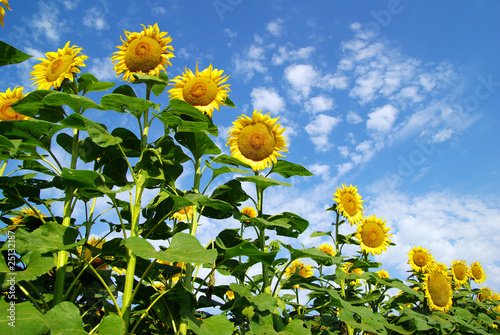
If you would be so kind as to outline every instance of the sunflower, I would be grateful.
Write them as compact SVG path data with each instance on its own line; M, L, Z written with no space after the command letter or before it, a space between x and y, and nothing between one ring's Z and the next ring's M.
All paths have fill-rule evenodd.
M91 266L92 266L97 270L108 270L109 266L106 264L106 260L99 257L97 257L92 260L93 256L92 257L92 253L89 248L85 248L85 250L83 256L87 262L90 262ZM92 236L88 239L87 244L97 249L102 249L104 242L105 244L105 239L97 238L93 236ZM80 248L80 254L82 253L81 246ZM108 257L103 257L106 258L110 258Z
M381 218L377 218L373 215L365 219L358 225L358 229L356 232L356 237L360 242L362 250L373 255L377 254L381 254L382 251L386 251L388 246L390 242L389 237L392 235L387 232L391 229L385 226L385 222Z
M191 221L192 218L193 206L188 206L174 213L171 217L173 219L177 219L177 220L186 222L187 221Z
M37 85L37 89L43 89L50 90L52 87L56 89L60 87L65 79L73 81L75 73L80 73L79 67L85 67L84 60L89 58L84 55L78 55L82 49L74 45L69 47L70 42L68 41L62 50L61 48L56 52L49 52L44 55L48 58L39 58L42 62L32 67L36 69L29 74L35 77L30 79L36 81L31 85Z
M323 243L317 248L321 251L332 256L334 256L336 255L336 251L334 247L327 243Z
M376 271L376 274L378 274L380 278L386 278L386 279L390 278L390 277L387 271L383 269L379 271Z
M225 83L229 77L226 75L222 76L223 70L213 69L212 64L207 68L200 72L198 69L198 64L196 64L196 69L195 73L186 68L184 74L172 79L174 88L169 90L170 98L180 99L189 103L211 118L215 109L219 110L219 105L224 105L224 101L228 95L230 85Z
M493 295L493 292L491 288L487 287L481 287L481 291L477 296L477 300L481 301L491 299Z
M3 7L4 5L6 8L6 9L11 10L9 4L7 0L0 0L0 23L3 28L4 24L4 20L3 22L5 15L5 9ZM1 6L2 4L3 6Z
M297 269L300 276L304 277L302 278L307 278L313 275L312 266L310 265L305 265L302 261L298 260L296 260L292 262L290 266L286 268L285 273L286 276L289 277L296 273Z
M184 262L177 262L176 264L175 262L175 267L177 267L181 269L181 271L171 276L172 284L176 284L181 276L181 274L184 276L182 273L186 268L186 266ZM163 264L171 266L174 266L174 264L170 262L167 261L157 260L157 263Z
M429 271L434 265L434 260L433 256L428 252L430 251L420 247L414 247L408 254L409 257L408 264L410 264L413 270L417 272L421 272L425 273Z
M452 299L453 293L451 283L451 279L447 271L443 270L439 267L432 267L429 272L425 274L424 281L424 289L428 304L431 309L446 312L449 310L452 304Z
M480 263L479 262L476 262L472 263L470 268L471 274L471 278L477 283L484 283L486 276Z
M241 211L241 213L246 215L252 218L258 217L257 216L257 211L252 207L244 207Z
M467 283L468 279L470 276L470 270L467 266L465 261L461 260L462 261L455 260L457 261L452 261L451 270L452 275L454 283L455 283L455 288L459 288L463 285Z
M351 268L353 265L354 264L350 262L346 262L342 265L341 269L344 273L349 274L354 273L358 275L360 275L364 273L364 271L360 268L356 268L351 270ZM351 282L351 285L354 285L360 282L360 279L356 279Z
M361 198L357 191L357 186L347 186L344 184L342 184L342 188L337 188L333 200L337 203L337 207L340 213L348 219L351 224L351 226L358 222L362 220L362 216L363 206Z
M23 91L24 87L15 87L12 91L9 87L6 92L0 94L0 121L8 121L25 120L29 120L30 118L26 116L17 113L11 108L11 104L18 101L24 97Z
M168 32L160 32L157 24L148 28L142 25L144 29L141 33L133 32L129 32L124 30L126 41L120 36L123 45L116 47L120 50L115 52L111 58L114 65L114 69L118 76L124 72L123 81L134 81L133 74L138 73L142 73L155 76L158 76L161 71L166 71L166 66L171 64L169 59L175 57L172 52L174 48L168 44L172 41L171 37L167 36Z
M229 291L225 291L227 292L225 293L228 299L229 300L233 300L235 297L234 292L231 290L227 290Z
M11 230L15 230L24 225L24 219L29 216L41 219L46 217L48 216L42 213L36 208L32 209L27 207L23 207L22 206L21 211L24 215L19 215L15 217L10 218L12 222L12 225L8 228Z
M273 119L267 114L263 115L260 111L255 110L251 118L245 115L240 116L240 118L233 122L233 126L230 130L227 145L230 145L230 151L232 156L251 166L255 172L263 170L272 164L277 162L277 157L284 157L277 151L282 151L287 152L286 139L282 134L285 129L280 124L276 124L278 118Z

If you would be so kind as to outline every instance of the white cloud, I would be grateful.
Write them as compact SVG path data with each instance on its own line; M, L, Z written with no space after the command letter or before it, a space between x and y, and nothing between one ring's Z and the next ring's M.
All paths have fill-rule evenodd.
M228 28L224 29L224 31L230 38L234 38L237 37L237 33Z
M278 52L272 55L272 61L274 65L280 65L287 61L294 61L298 60L309 59L311 55L316 49L312 46L305 47L295 50L289 50L284 46L278 47Z
M253 45L252 44L249 48L248 53L248 57L254 59L264 59L264 48L259 46Z
M116 78L116 74L113 68L113 64L109 58L105 57L101 59L97 58L90 58L91 65L89 67L89 72L93 74L101 81L111 81Z
M334 100L331 98L323 96L318 96L312 98L304 104L305 109L309 112L313 113L314 114L319 112L323 112L334 109Z
M306 131L310 136L311 141L313 142L317 151L321 151L325 152L331 149L333 146L332 142L329 139L329 135L333 129L341 120L339 117L335 117L329 116L325 114L316 115L312 122L309 123L305 128Z
M338 171L338 176L342 176L344 175L353 169L354 165L352 162L348 162L340 165L337 165Z
M355 124L362 122L362 118L356 113L352 111L351 110L348 114L346 119L348 123Z
M153 15L163 15L167 12L166 11L163 7L158 6L151 9L152 16Z
M109 27L106 22L104 14L103 9L95 7L94 7L87 10L85 15L82 20L82 22L85 26L96 29L97 30L104 30L109 29Z
M394 123L399 112L394 106L389 104L382 107L378 108L373 112L368 114L369 119L368 119L366 124L368 129L374 130L380 132L388 132L392 127Z
M265 88L262 87L258 88L254 88L250 94L252 101L252 105L254 109L261 110L265 112L279 113L283 111L285 107L285 102L283 98L281 98L274 88Z
M443 129L432 136L432 140L437 143L440 143L445 141L451 138L453 131L454 130L446 128L444 129Z
M75 9L78 5L80 0L62 0L61 2L64 6L66 9L71 10Z
M295 64L290 66L285 69L285 78L293 87L301 95L306 98L308 97L314 84L318 77L318 74L312 65L299 64Z
M30 26L34 28L34 37L37 38L41 35L43 35L49 40L53 42L59 42L60 37L61 33L65 31L66 24L65 20L59 18L59 11L57 7L53 4L49 5L41 1L38 5L38 13L34 15L30 22Z
M275 20L270 22L266 25L266 30L276 37L280 36L283 29L282 23L283 25L283 19L278 18L278 19Z
M236 55L233 61L235 69L234 74L241 74L245 75L246 79L248 80L252 78L256 72L259 73L265 73L267 70L267 68L262 61L254 59L249 59L245 57L239 56L241 55Z
M324 180L329 180L330 178L330 166L328 165L315 164L308 166L308 170L314 174L315 175L322 176L320 177Z

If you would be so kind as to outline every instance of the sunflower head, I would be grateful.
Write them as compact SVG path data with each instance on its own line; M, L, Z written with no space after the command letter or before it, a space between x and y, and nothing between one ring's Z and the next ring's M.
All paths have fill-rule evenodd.
M418 246L413 248L408 254L409 257L408 264L410 264L413 270L417 272L421 272L425 273L429 271L433 267L435 262L432 254L427 250L423 248Z
M174 213L171 217L172 219L176 219L179 221L185 221L183 222L191 221L193 210L193 206L188 206Z
M362 220L363 205L363 201L357 191L357 186L347 186L344 184L342 184L342 188L337 188L333 199L337 204L337 208L342 215L348 219L351 224L351 226L358 222Z
M392 235L387 232L391 229L385 226L385 222L381 218L377 218L373 215L363 219L359 225L358 223L358 229L355 236L360 242L362 250L373 255L377 254L381 254L382 251L386 251L388 246L390 242L389 237Z
M232 290L228 290L227 292L226 290L226 295L228 299L229 300L233 300L235 297L234 292Z
M157 23L153 26L149 25L147 29L143 24L144 31L140 32L129 32L124 30L125 40L120 36L120 38L123 44L116 47L120 50L115 52L111 58L114 65L114 69L117 75L124 74L122 80L130 82L134 80L133 74L140 73L156 76L162 71L166 71L167 65L172 65L169 59L174 57L173 48L170 44L172 40L169 36L167 32L160 32Z
M60 87L65 79L73 81L75 73L80 73L80 67L85 67L84 60L89 58L84 55L79 55L82 49L74 45L69 47L70 42L68 41L62 50L60 49L56 52L49 52L45 54L47 58L40 58L41 62L33 67L35 70L30 73L34 78L30 79L36 81L31 85L37 85L37 89L43 89L48 90L52 88L56 89Z
M22 207L21 209L22 215L19 215L15 217L10 218L13 224L9 226L10 231L11 230L15 230L24 225L25 221L25 218L29 216L41 219L46 217L48 216L42 213L36 208L31 209L31 208L26 207Z
M364 271L360 268L351 269L353 265L353 263L349 262L345 262L340 269L345 273L348 274L354 273L360 275L364 273ZM354 285L360 283L360 279L356 279L350 282L352 283L349 284Z
M386 279L390 278L389 273L385 270L383 269L379 271L376 271L376 274L378 274L380 278L386 278Z
M241 211L241 213L246 215L252 218L258 217L257 216L257 211L252 207L244 207Z
M425 274L424 281L424 289L428 304L431 309L446 312L449 310L452 304L452 299L453 293L451 283L451 279L447 271L443 270L439 267L432 267L429 272Z
M85 248L85 250L83 254L83 256L86 260L88 262L97 270L105 270L109 269L109 267L106 263L105 259L98 257L92 259L93 257L91 250L89 248ZM87 244L97 249L102 249L103 246L105 242L105 239L98 238L93 236L92 236L88 239ZM80 253L81 255L81 251L80 249Z
M289 267L286 268L285 273L286 276L289 277L298 272L298 274L304 278L306 278L311 277L314 273L312 270L312 266L310 265L305 265L302 261L298 260L296 260L291 263Z
M468 279L470 276L470 270L467 265L465 261L461 260L460 261L456 260L452 261L451 270L453 280L455 284L455 288L459 288L463 285L467 283Z
M481 292L477 294L477 299L480 301L491 299L493 295L493 292L491 288L487 287L481 287Z
M272 164L277 162L277 157L284 157L279 151L287 152L286 138L282 135L285 129L276 123L278 118L273 119L267 114L263 114L259 111L255 110L251 119L247 116L243 115L233 123L233 127L230 130L227 145L230 145L230 151L232 156L251 166L255 172L263 170Z
M327 243L323 243L317 248L321 251L332 256L334 256L336 255L336 251L334 247L331 245Z
M470 268L471 278L477 283L484 283L486 276L480 263L479 262L475 262L473 263L472 263Z
M25 120L29 120L30 118L26 116L17 113L11 108L11 104L18 101L24 97L23 91L24 87L15 87L12 91L9 87L6 92L0 93L0 121L8 121Z
M230 76L222 75L223 70L213 69L212 64L207 68L200 72L198 69L198 64L196 64L196 69L195 73L186 68L184 74L172 79L173 84L173 88L169 90L170 96L172 98L183 100L195 107L211 118L215 109L219 110L219 106L223 104L228 95L230 85L225 83Z

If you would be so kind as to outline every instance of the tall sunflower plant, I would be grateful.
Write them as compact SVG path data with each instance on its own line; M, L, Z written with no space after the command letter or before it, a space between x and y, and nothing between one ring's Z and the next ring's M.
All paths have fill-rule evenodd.
M289 177L313 175L302 166L283 159L288 151L285 130L269 112L258 111L236 118L227 140L227 155L212 140L219 135L214 113L231 106L229 76L215 67L187 69L172 80L167 75L174 53L171 37L154 23L136 32L125 32L110 61L122 83L101 82L92 73L82 73L87 59L81 47L67 43L60 50L47 52L31 72L35 90L25 94L22 86L0 93L0 173L2 234L0 266L0 334L332 334L495 333L499 315L498 296L485 287L472 288L471 281L483 284L485 277L481 265L455 261L449 270L443 265L435 266L428 250L420 248L410 251L411 274L405 281L391 278L373 258L393 245L386 221L375 215L365 216L357 187L344 185L336 190L331 209L333 220L331 231L312 233L324 243L315 248L302 248L283 242L303 235L310 224L294 212L267 213L264 192L270 187L290 187ZM0 42L1 66L19 63L31 57L6 43ZM217 219L222 229L207 245L200 242L204 222ZM103 116L131 119L130 126L109 128L101 122ZM193 187L181 189L180 178L191 178ZM158 125L162 135L152 140L149 130ZM231 220L237 222L238 229L222 228ZM255 191L246 193L243 186L250 183ZM354 256L346 253L355 248Z

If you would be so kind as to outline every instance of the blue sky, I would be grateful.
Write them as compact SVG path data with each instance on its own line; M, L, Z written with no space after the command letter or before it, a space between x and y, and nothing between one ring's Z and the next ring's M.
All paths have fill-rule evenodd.
M323 210L331 206L333 192L343 183L356 185L365 202L365 213L386 219L397 245L378 257L392 276L404 278L408 251L415 245L430 249L437 260L450 265L452 260L480 261L488 278L485 284L500 293L500 212L499 143L500 67L499 63L500 3L496 1L318 1L312 2L227 0L205 1L97 1L65 0L24 2L12 0L0 32L1 39L36 57L19 65L2 68L0 91L20 85L32 91L29 73L37 62L35 58L62 47L68 41L81 47L89 58L82 72L91 72L103 81L117 81L110 58L124 31L142 31L140 24L157 24L172 37L175 57L167 73L172 78L182 73L184 67L194 69L197 61L201 70L210 64L230 75L231 98L239 108L214 111L214 120L221 133L216 142L226 154L225 139L232 122L239 116L260 109L279 117L289 141L287 160L307 166L316 176L292 180L293 188L268 190L265 212L293 211L310 221L310 229L297 240L306 247L318 246L323 240L309 238L311 232L328 229L333 217ZM200 240L207 241L217 234L221 226L230 227L235 224L206 220L198 232ZM133 125L127 118L116 122L116 114L88 111L88 116L113 127ZM181 180L181 187L190 188L190 177ZM168 98L165 94L154 101L166 105ZM349 233L354 229L344 226L344 232ZM160 135L157 129L151 137Z

